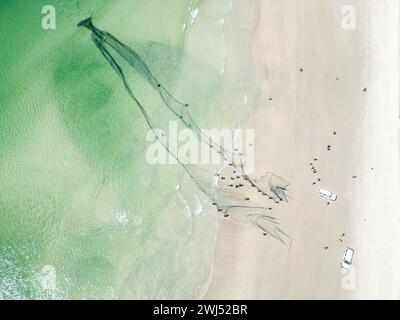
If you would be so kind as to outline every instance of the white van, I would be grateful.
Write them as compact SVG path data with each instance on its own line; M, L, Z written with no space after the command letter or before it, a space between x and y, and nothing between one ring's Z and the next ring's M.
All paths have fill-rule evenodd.
M337 195L327 190L320 188L319 187L319 192L320 196L327 198L333 201L336 201L337 199Z
M341 264L341 267L346 270L348 270L350 267L351 266L354 254L354 249L347 247L344 252Z

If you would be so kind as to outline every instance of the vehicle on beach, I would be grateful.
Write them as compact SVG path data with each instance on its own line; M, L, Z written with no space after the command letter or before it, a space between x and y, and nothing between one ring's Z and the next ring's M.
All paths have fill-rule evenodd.
M327 190L320 188L319 191L320 196L327 198L333 201L336 201L337 199L337 195Z
M354 249L347 247L344 252L341 264L341 267L346 270L348 270L350 267L352 263L352 261L354 254Z

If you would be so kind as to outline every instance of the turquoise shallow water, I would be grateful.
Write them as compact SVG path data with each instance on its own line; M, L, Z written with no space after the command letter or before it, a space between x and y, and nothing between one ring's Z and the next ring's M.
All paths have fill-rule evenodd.
M218 32L210 33L207 29L212 21L219 21L233 9L230 2L172 0L98 2L100 1L53 1L56 12L57 26L55 30L43 30L41 26L41 8L47 1L1 1L0 10L3 48L0 53L2 69L0 94L0 299L168 298L195 298L204 293L211 274L214 241L216 228L215 213L178 165L151 166L145 160L147 126L113 72L93 44L87 31L76 27L77 22L91 14L97 24L137 50L159 79L178 95L193 105L192 114L201 126L210 127L232 126L239 117L234 110L242 108L240 104L226 104L227 83L237 85L238 71L227 77L221 71L224 61L224 45L220 43ZM134 90L150 105L159 103L139 81ZM204 51L195 55L190 54L201 36L212 38ZM190 33L198 14L199 20L193 38Z

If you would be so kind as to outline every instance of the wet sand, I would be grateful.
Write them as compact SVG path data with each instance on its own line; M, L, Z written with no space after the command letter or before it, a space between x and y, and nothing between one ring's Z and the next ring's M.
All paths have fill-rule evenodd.
M399 64L398 37L399 5L396 1L368 0L351 1L356 11L356 28L348 31L342 28L342 7L350 3L341 0L317 1L263 0L260 7L253 52L257 72L255 80L262 92L259 108L255 111L249 125L255 128L255 175L262 175L265 169L283 177L291 183L289 188L293 198L287 203L274 208L271 212L280 220L281 226L293 239L289 249L271 238L265 237L253 228L220 218L216 246L213 279L205 299L295 299L400 298L400 255L397 248L400 238L399 140L398 79ZM343 251L348 246L355 249L353 269L344 275L340 266ZM319 186L338 194L338 200L329 202L316 193Z

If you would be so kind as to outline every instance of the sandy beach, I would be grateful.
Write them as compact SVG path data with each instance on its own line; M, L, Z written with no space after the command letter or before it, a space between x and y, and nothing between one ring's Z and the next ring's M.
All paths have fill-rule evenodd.
M319 299L400 298L400 254L397 247L400 239L399 106L399 3L395 0L300 0L263 0L254 4L259 5L253 52L256 73L254 81L261 90L261 103L247 126L255 128L255 176L260 176L267 170L285 178L290 184L289 189L292 197L287 204L275 207L272 212L279 220L281 228L293 238L289 249L271 238L264 236L249 226L244 226L223 218L219 218L213 278L205 299ZM355 249L353 268L343 274L340 264L345 247ZM343 19L347 15L345 5L353 6L355 15L355 28L348 28ZM317 194L318 187L328 189L338 195L337 202L329 202Z

